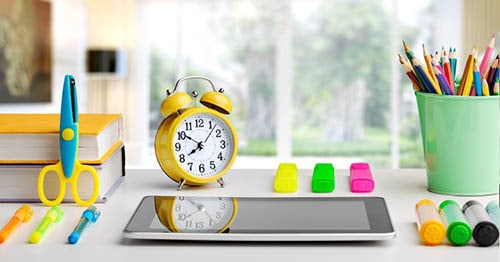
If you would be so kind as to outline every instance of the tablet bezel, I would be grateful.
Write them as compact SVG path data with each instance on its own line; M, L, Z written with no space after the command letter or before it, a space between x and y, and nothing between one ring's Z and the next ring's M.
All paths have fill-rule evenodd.
M301 201L363 201L365 205L366 211L370 225L370 230L332 230L335 232L315 233L207 233L176 233L165 230L151 230L150 226L156 214L154 210L154 195L144 196L139 203L123 231L124 238L137 239L176 240L205 241L369 241L388 240L394 238L396 235L388 209L384 198L380 197L275 197L236 197L239 199L246 198L257 199L264 201L267 199L285 199L290 200L295 199Z

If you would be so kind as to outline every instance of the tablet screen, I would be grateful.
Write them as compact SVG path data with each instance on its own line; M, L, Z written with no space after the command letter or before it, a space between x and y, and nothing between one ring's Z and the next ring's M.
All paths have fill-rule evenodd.
M246 197L154 196L147 196L140 203L124 231L125 236L134 238L134 233L171 233L170 235L186 233L200 235L223 235L257 235L262 236L296 234L361 234L376 234L395 233L383 198L375 197ZM149 238L142 234L142 238Z

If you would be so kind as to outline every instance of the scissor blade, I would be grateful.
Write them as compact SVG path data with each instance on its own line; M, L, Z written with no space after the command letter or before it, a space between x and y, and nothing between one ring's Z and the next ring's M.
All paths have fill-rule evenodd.
M60 155L63 168L64 176L68 178L72 176L75 162L77 158L78 134L78 110L76 86L74 77L70 75L66 75L65 78L62 95L60 125Z

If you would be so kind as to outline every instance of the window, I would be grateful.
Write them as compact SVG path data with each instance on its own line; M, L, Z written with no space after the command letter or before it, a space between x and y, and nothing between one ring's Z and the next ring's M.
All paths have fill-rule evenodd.
M160 120L159 106L167 89L172 89L176 79L186 75L203 75L213 80L217 86L223 88L232 101L234 110L230 118L238 130L240 166L249 167L255 162L243 162L247 159L259 159L262 167L275 167L278 161L297 161L311 167L317 162L326 161L334 163L336 167L347 167L352 161L367 161L378 167L424 167L418 119L412 89L397 63L397 52L403 52L400 45L402 38L411 43L425 43L435 38L432 24L435 4L428 1L409 2L393 0L378 1L364 0L309 1L297 0L281 1L251 0L214 0L210 1L148 1L144 6L145 27L149 51L151 88L150 105L151 146ZM182 91L202 93L208 87L202 82L189 82ZM423 27L415 22L427 21Z

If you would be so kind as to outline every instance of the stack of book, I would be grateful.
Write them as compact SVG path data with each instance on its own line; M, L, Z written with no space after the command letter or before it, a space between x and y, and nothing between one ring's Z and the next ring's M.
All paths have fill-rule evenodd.
M59 132L60 114L0 114L0 202L40 202L37 187L39 172L46 165L57 163L60 159L59 144ZM125 151L122 139L122 132L123 120L121 114L79 114L79 133L78 158L81 163L93 166L99 175L100 185L99 197L96 202L105 202L121 183L125 175ZM78 181L78 190L81 199L89 199L93 191L93 181L90 174L81 174ZM46 195L50 199L54 199L59 191L59 183L57 173L47 174L44 186ZM69 185L68 185L63 202L74 202Z

